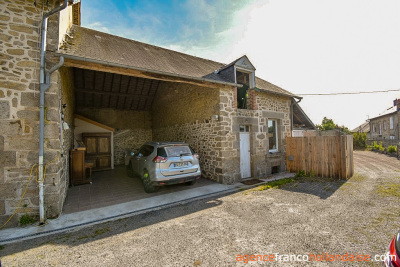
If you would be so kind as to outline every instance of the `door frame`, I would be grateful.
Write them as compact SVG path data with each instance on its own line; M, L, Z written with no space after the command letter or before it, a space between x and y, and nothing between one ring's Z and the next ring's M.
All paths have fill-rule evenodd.
M250 130L251 126L249 125L240 125L239 128L239 151L240 169L241 179L249 178L252 176L251 171L251 137ZM247 144L246 148L242 146L246 143L243 143L243 137L246 137ZM244 151L244 149L249 151Z

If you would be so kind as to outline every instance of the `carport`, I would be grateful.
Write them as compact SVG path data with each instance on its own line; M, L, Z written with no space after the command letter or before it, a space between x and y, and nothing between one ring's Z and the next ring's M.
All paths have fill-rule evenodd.
M124 154L126 149L138 149L143 143L153 140L152 116L163 116L154 104L161 88L169 87L174 82L164 80L152 79L104 71L100 71L97 65L67 61L64 68L64 75L72 82L71 90L74 96L73 104L76 124L76 119L89 118L92 123L104 127L111 126L114 132L112 140L113 158L109 168L100 168L94 167L91 177L91 183L70 187L64 204L63 213L70 213L109 206L142 199L181 191L216 183L208 179L202 178L193 186L181 184L164 187L157 193L149 194L145 193L140 178L130 178L126 173L124 162ZM90 133L82 133L82 129L77 129L78 125L73 125L74 133L74 148L85 141L78 136ZM179 92L175 89L175 97L179 97Z
M212 122L212 118L219 115L219 88L235 88L236 85L225 81L220 77L208 71L220 68L222 64L149 45L76 26L73 26L65 44L57 52L66 59L61 71L63 103L68 104L70 113L89 119L93 123L113 130L111 141L112 154L110 162L100 155L93 167L92 183L69 188L64 206L64 212L73 212L135 200L155 195L145 194L140 179L130 178L125 174L124 157L125 149L139 149L142 144L149 141L186 141L199 154L203 177L196 186L208 185L214 183L204 178L214 179L217 154L215 150L215 141L218 133L211 137L209 132L218 126L218 121ZM82 135L81 140L72 132L77 131L76 125L72 125L70 149L85 143L84 136L91 134L80 131ZM194 188L183 185L165 187L156 194L164 194ZM201 133L202 126L206 128L207 132Z

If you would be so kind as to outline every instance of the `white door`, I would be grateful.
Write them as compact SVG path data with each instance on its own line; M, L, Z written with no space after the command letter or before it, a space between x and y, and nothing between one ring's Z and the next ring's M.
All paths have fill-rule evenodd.
M240 132L240 163L241 177L243 178L247 178L251 177L250 160L250 133L248 132Z

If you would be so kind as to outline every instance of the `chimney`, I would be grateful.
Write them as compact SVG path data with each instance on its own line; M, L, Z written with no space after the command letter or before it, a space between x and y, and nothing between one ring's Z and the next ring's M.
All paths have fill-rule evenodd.
M395 99L393 102L394 106L397 106L397 111L399 111L400 109L400 99Z

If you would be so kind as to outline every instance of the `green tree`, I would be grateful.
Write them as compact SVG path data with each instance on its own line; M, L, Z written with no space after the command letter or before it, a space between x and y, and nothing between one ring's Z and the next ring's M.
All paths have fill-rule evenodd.
M318 125L317 123L316 127L320 130L323 131L335 129L338 129L343 132L347 134L352 134L352 133L347 127L343 126L341 126L339 127L333 120L326 117L324 117L322 121L321 125Z
M316 127L320 130L323 131L335 129L337 128L337 126L333 121L333 120L326 117L324 117L321 124L322 125L318 125L317 123Z
M353 133L353 145L355 149L365 149L367 146L366 142L367 138L367 133L360 133L357 132Z

